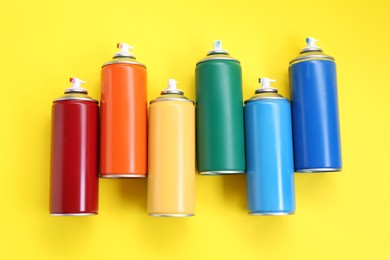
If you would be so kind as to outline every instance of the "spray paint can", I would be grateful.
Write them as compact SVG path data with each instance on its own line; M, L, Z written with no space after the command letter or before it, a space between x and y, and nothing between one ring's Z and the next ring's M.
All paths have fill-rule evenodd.
M206 57L198 62L196 68L196 129L197 151L197 166L199 174L210 175L233 174L240 174L245 173L245 150L243 112L242 78L241 67L239 61L231 57L226 50L222 49L222 42L217 40L214 44L214 49L210 51Z
M259 81L263 86L255 91L255 95L250 99L245 101L245 106L244 110L245 116L246 158L247 180L247 193L249 214L254 215L280 215L293 214L295 210L294 169L293 158L291 114L289 101L278 93L277 89L271 87L269 82L274 81L267 78L261 78Z
M65 95L53 101L52 110L52 129L51 152L50 206L50 214L60 216L75 216L94 215L98 213L98 125L99 113L98 102L87 95L87 91L79 85L84 82L76 78L71 78L72 87L65 90Z
M114 56L112 61L103 64L101 75L101 109L100 166L100 177L107 178L127 178L146 177L147 169L147 91L146 87L147 81L146 66L137 61L134 55L129 51L132 47L124 43L119 43L117 47L121 50Z
M315 45L316 40L313 38L306 38L307 46L301 51L299 56L290 62L289 71L293 127L295 171L300 172L327 172L340 171L342 167L341 146L339 124L338 99L337 90L336 67L333 57L325 54L321 48Z
M152 216L161 216L178 217L193 216L195 212L195 119L195 113L194 102L185 97L182 90L176 89L176 81L170 78L167 90L163 90L160 97L151 101L149 111L149 154L148 165L149 163L147 202L148 213Z

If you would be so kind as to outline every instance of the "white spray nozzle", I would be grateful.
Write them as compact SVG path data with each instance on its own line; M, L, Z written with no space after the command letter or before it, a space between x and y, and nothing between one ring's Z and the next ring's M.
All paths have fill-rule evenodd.
M261 87L256 91L263 92L274 92L276 89L270 86L271 81L272 82L276 82L277 81L272 79L266 78L259 78L259 82L261 85Z
M166 89L171 90L176 90L176 86L177 82L175 79L169 79L168 82L168 88Z
M125 43L118 43L116 47L120 49L120 51L115 54L118 56L129 56L133 57L134 55L129 51L134 49L134 47L129 45Z
M222 41L220 40L215 40L213 46L214 50L223 50L222 47Z
M307 47L317 47L316 44L317 41L318 43L318 40L314 38L310 37L306 38Z
M161 92L161 94L181 94L182 96L183 92L183 91L179 89L176 88L177 82L175 79L168 79L168 87Z
M220 40L215 40L213 44L213 49L208 53L227 53L227 51L222 48L222 41Z
M72 83L71 87L66 89L65 92L87 92L87 90L81 87L81 84L85 84L86 82L78 78L70 78L70 83Z

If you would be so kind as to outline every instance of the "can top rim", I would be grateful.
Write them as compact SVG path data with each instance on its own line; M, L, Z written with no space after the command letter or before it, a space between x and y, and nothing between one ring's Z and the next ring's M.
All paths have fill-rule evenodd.
M54 100L53 99L53 103L55 102L69 100L77 100L88 101L92 102L99 103L98 101L92 98L85 93L80 92L78 93L72 92L74 93L66 93L62 96Z
M207 53L206 57L207 56L218 54L224 54L229 55L228 51L224 50L211 50Z
M177 101L186 102L190 102L194 104L196 103L194 101L189 99L182 94L172 93L166 93L168 94L163 94L156 98L157 99L152 100L149 102L150 104L163 101Z
M308 52L323 52L322 48L321 48L318 46L308 46L304 48L300 51L300 54Z
M254 93L256 94L249 99L244 101L244 104L246 104L253 101L260 100L274 99L284 100L288 101L289 100L278 93L274 92L260 92L258 93Z
M309 49L305 51L302 50L298 56L290 61L289 63L290 65L306 60L329 60L333 61L335 60L334 57L331 56L324 53L323 53L322 49L315 48L314 50Z
M232 57L226 52L214 52L209 54L205 57L199 61L198 60L197 65L203 62L205 62L211 60L231 60L240 63L239 60L236 59Z
M75 93L79 93L88 94L88 91L85 89L76 89L78 90L74 89L66 89L64 93L67 94Z
M132 64L141 66L146 68L146 66L142 63L137 61L135 57L131 56L114 56L114 58L110 61L107 62L102 65L102 68L108 65L115 64Z
M165 89L161 91L161 95L165 95L163 96L170 94L184 95L184 92L182 90L178 89L173 89L175 90L169 89Z

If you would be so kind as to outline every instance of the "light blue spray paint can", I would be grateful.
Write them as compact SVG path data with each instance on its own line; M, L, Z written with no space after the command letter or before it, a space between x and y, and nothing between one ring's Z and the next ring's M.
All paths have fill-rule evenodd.
M270 86L270 82L275 82L267 78L260 78L259 81L263 86L256 90L254 96L245 102L244 112L245 120L246 158L247 180L247 193L249 214L254 215L279 215L294 214L295 208L294 171L292 138L291 113L289 101L278 93L277 89Z

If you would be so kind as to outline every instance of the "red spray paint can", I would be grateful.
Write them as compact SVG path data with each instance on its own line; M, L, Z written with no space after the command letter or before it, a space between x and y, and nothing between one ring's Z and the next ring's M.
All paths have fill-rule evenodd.
M70 78L72 86L65 90L65 95L53 101L52 110L52 130L51 153L50 207L50 214L60 216L73 216L96 215L98 211L98 132L99 114L98 101L93 99L87 95L87 91L79 85L84 82L76 78Z

